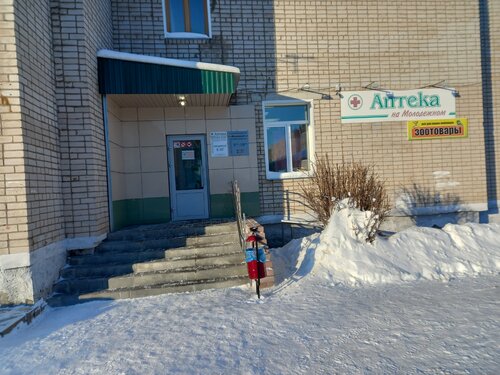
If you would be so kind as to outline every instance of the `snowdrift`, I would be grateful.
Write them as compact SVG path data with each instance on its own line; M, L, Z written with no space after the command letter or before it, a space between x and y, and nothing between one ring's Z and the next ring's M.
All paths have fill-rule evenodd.
M398 233L388 238L379 238L372 244L362 241L363 226L371 213L348 207L347 201L343 203L332 216L327 226L318 238L311 237L291 243L288 249L295 246L299 250L298 263L307 262L307 265L301 264L297 269L311 269L312 273L327 278L336 283L356 285L403 282L422 279L435 280L447 280L464 275L497 274L500 269L500 224L483 224L447 225L442 229L415 227ZM309 255L313 250L314 254L313 266Z

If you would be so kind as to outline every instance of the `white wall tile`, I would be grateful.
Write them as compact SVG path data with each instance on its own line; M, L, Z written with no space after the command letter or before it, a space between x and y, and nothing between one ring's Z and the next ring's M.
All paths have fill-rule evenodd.
M233 179L233 169L223 169L219 170L209 170L210 186L210 194L226 194L231 192L231 183Z
M122 148L123 156L123 169L125 173L138 173L141 171L140 148Z
M143 198L167 197L169 196L168 177L168 173L164 172L158 173L142 173L142 184Z
M205 134L206 132L206 127L205 120L197 120L189 119L191 120L186 120L186 133L189 134Z
M136 173L132 174L124 174L124 183L126 191L126 199L138 199L142 198L142 193L141 174L139 173Z
M239 105L235 106L230 106L230 117L234 119L239 118L249 118L254 119L255 115L255 106L253 105Z
M138 112L137 108L121 108L120 111L120 116L119 116L121 121L137 121L138 119Z
M165 108L164 109L165 115L165 119L168 120L184 120L185 118L185 108L181 107L167 107Z
M167 160L166 147L143 147L140 152L141 156L141 172L160 172L167 171Z
M165 131L167 135L173 135L186 134L186 124L185 120L167 120L166 122L166 126Z
M138 108L138 117L139 121L147 121L164 120L164 109L159 107L142 107Z
M228 107L205 107L206 118L209 119L226 119L230 118L230 111Z
M140 146L166 146L165 124L164 121L145 121L139 123L139 130Z
M139 133L138 126L137 122L122 122L122 146L127 147L138 147L139 145Z

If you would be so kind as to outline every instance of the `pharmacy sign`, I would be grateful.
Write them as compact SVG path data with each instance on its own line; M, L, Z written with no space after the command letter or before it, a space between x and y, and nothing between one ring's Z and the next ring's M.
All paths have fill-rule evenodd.
M429 119L455 118L456 114L455 109L455 100L454 91L448 89L434 88L429 88L425 89L409 90L391 92L387 91L369 90L356 92L350 91L341 93L341 123L360 123L394 121L403 121Z

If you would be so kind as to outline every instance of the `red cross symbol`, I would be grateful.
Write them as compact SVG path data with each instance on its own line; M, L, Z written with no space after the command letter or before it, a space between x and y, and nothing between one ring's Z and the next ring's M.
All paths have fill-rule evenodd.
M361 103L361 102L357 96L354 96L350 101L350 103L353 108L353 109L357 109L358 105L362 104Z

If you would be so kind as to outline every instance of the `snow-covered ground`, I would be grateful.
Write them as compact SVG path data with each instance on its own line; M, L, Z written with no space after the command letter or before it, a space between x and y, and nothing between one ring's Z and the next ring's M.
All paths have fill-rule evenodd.
M96 302L45 311L33 324L0 339L0 374L345 374L375 373L380 374L424 373L435 374L497 374L500 367L500 290L498 277L463 278L447 283L428 281L365 288L335 287L317 278L306 278L296 275L275 290L266 292L261 302L256 301L249 289L234 289L110 302Z
M451 226L444 230L412 229L368 245L355 240L357 230L352 232L352 223L361 218L355 211L340 212L336 228L327 228L322 235L294 241L284 248L272 250L278 285L263 293L264 298L258 301L249 287L118 301L101 301L63 308L47 309L34 323L0 339L0 374L345 374L422 374L498 374L500 367L500 294L498 270L500 227L475 225Z

